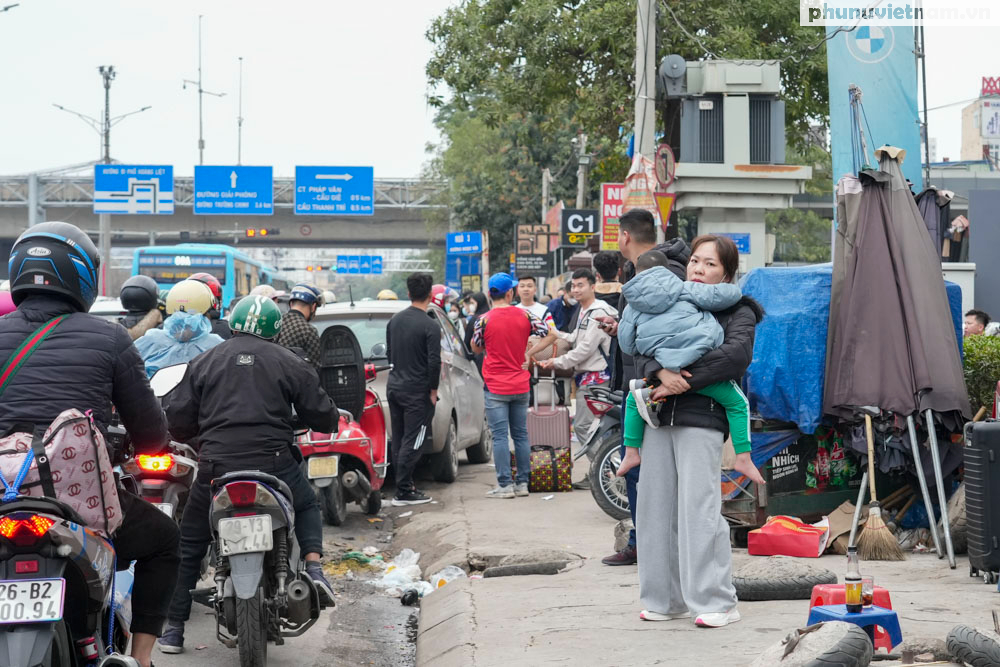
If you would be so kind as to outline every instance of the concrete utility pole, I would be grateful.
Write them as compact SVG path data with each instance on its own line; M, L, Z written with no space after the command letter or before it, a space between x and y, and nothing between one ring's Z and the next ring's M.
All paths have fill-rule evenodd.
M655 101L656 59L656 7L655 0L637 0L635 104L634 147L637 154L653 159L655 151L654 136L656 113Z
M587 184L587 177L591 156L586 153L587 134L581 132L578 136L577 146L578 150L578 170L577 174L578 178L577 187L576 208L581 209L585 208L585 196Z
M107 296L107 276L110 264L111 256L110 227L110 215L102 212L99 216L99 248L101 259L101 264L99 276L99 293L103 296ZM102 160L105 164L110 164L110 129L111 125L110 112L110 91L111 83L115 77L114 66L99 66L99 71L103 78L105 93L104 126L104 152Z
M242 117L242 101L243 79L243 58L239 56L239 91L238 114L237 122L238 126L238 152L237 165L241 165L242 128L244 118Z
M203 95L207 94L219 97L224 97L226 93L217 93L204 90L202 84L202 53L201 26L203 15L199 15L198 20L198 77L197 81L185 79L183 81L182 88L186 90L187 84L196 85L198 97L199 133L198 145L199 153L199 165L204 165L204 152L205 142L203 136Z
M544 168L542 172L542 191L541 214L541 223L545 224L548 209L549 195L549 186L551 182L551 173L549 168Z

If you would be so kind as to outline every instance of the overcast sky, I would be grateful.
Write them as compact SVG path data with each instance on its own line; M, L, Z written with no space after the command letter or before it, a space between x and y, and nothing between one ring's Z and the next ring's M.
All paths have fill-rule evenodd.
M118 0L22 0L20 5L0 17L0 174L15 174L84 162L99 157L99 136L79 119L52 107L53 102L98 118L104 103L98 65L115 65L118 75L112 86L112 117L150 104L153 109L125 120L112 131L111 157L129 163L174 165L176 175L191 175L197 160L197 95L191 87L182 90L182 79L197 79L197 16L203 13L203 76L205 89L226 94L225 98L204 97L205 164L235 164L237 149L238 56L244 57L243 126L243 164L274 165L276 176L292 176L296 165L374 165L376 177L414 177L426 160L425 145L438 139L426 101L425 66L431 48L423 36L431 20L455 0L305 1L173 0L159 3ZM1000 76L1000 65L995 56L995 28L927 28L929 107L934 107L978 96L982 75ZM938 139L938 157L959 158L961 105L930 113L930 135Z

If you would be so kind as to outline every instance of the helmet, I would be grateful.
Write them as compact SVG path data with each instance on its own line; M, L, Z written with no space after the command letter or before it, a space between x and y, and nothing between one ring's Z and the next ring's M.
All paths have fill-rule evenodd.
M249 296L262 296L269 299L274 299L277 294L277 290L270 285L262 284L255 287L250 291Z
M166 298L166 308L168 315L178 311L191 313L196 312L204 315L213 307L215 300L208 286L198 281L187 279L178 283L171 288Z
M204 272L200 272L189 276L189 280L195 280L206 284L209 288L217 301L221 301L222 295L221 283L216 277L211 274Z
M430 302L443 310L445 309L448 302L459 297L458 293L453 289L441 284L432 285L431 294L431 298Z
M330 304L336 302L336 297L333 291L329 290L323 290L324 304Z
M321 307L324 303L323 292L317 287L310 283L298 283L293 288L290 296L290 300L295 301L301 301L307 304L315 304Z
M124 309L131 312L147 312L156 308L158 304L159 289L157 284L151 277L143 275L136 275L126 280L120 291L120 300Z
M389 289L382 289L377 295L377 300L398 300L398 296L393 290Z
M240 300L231 311L229 318L230 327L235 332L240 332L253 335L265 339L272 339L279 333L281 322L281 312L277 305L269 298L259 295L250 295Z
M16 307L9 291L0 291L0 316L7 314L16 310Z
M65 296L82 311L88 311L97 296L100 257L96 247L87 234L70 223L52 221L32 226L15 241L11 251L8 268L11 282L11 292L14 303L18 304L31 293L45 293Z

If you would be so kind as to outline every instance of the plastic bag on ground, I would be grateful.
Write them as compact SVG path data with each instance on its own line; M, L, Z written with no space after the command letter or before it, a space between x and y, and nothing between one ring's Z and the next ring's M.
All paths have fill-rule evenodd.
M454 565L449 565L434 575L430 579L430 583L435 589L439 588L456 579L464 578L467 576L464 570Z
M376 583L379 587L388 588L405 588L420 580L421 572L418 563L420 554L408 549L404 549L387 565L381 577Z

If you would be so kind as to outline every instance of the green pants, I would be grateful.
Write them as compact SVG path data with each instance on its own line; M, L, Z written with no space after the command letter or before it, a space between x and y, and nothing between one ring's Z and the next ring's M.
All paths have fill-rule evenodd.
M711 398L721 405L725 410L735 451L737 454L751 451L749 409L748 399L735 381L714 383L695 392ZM625 406L624 446L638 448L642 446L645 424L638 411L632 392L627 392Z

